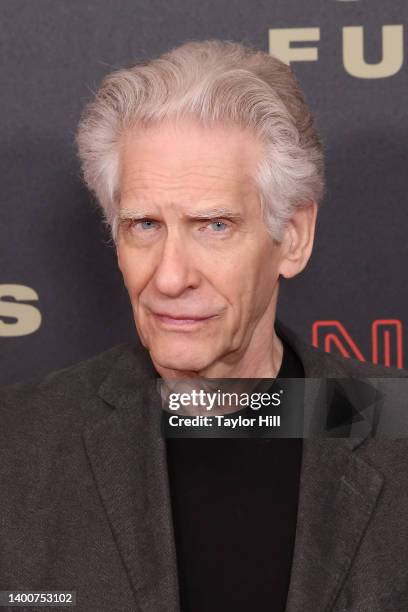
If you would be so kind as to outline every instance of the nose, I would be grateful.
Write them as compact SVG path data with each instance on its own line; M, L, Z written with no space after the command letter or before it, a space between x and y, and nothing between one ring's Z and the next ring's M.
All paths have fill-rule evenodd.
M194 258L186 236L182 236L177 232L173 232L169 230L166 237L163 241L159 255L159 260L155 272L153 280L158 291L170 297L176 297L182 294L186 289L198 287L199 279L199 275L194 263Z

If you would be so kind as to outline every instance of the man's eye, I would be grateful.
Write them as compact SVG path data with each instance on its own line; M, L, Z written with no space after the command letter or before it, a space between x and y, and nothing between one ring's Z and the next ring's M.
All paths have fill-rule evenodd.
M131 223L131 227L135 229L139 229L143 231L146 230L150 230L155 228L155 221L151 219L142 219L138 220L133 220Z
M217 232L224 232L227 228L228 230L228 225L224 222L220 220L214 220L209 223L210 226L213 226L214 231Z

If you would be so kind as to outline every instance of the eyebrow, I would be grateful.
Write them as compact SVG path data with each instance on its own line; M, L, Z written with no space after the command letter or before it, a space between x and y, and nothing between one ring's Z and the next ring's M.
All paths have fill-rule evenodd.
M206 219L222 217L224 218L237 219L241 218L240 214L233 210L225 207L206 209L192 213L187 213L185 216L190 219Z
M126 209L126 208L119 211L118 216L119 220L134 220L146 218L153 216L146 211L133 209Z
M212 207L214 208L201 210L191 213L187 213L183 215L189 219L209 219L221 217L232 219L242 219L242 215L231 209L226 207ZM142 209L127 208L120 210L118 216L120 220L136 220L154 217L156 215L147 209Z

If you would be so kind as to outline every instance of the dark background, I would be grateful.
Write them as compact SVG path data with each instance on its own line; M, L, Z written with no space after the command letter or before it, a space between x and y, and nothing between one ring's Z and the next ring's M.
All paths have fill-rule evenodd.
M372 361L372 325L375 320L397 321L382 327L390 332L390 365L405 366L408 248L407 182L408 164L407 67L406 30L408 7L406 0L218 0L160 0L2 0L0 7L0 35L1 115L0 152L1 202L0 213L0 384L7 384L64 367L126 340L137 340L129 302L108 237L101 224L97 205L82 185L73 137L82 110L106 73L190 39L222 38L251 43L268 52L270 28L320 28L320 41L297 45L318 47L318 61L295 61L291 64L302 85L325 144L327 164L327 193L320 214L314 253L305 272L282 285L278 316L311 344L313 323L332 321L320 331L314 342L337 353L336 344L323 344L339 321L350 335L365 360ZM369 65L383 60L382 26L404 25L403 65L395 75L379 78L363 78L350 75L343 66L343 27L364 26L364 59ZM36 316L41 312L41 324L37 330L21 335L21 318ZM400 324L402 344L397 352L395 329ZM384 362L383 337L380 333L379 362ZM351 348L343 338L344 350Z

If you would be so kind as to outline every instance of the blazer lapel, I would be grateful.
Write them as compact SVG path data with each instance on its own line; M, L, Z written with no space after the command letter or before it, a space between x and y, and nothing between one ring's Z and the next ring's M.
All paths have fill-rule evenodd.
M332 609L371 517L383 484L383 477L377 470L359 457L358 448L370 431L370 427L362 427L363 434L360 438L304 439L295 545L287 603L286 612L327 612ZM306 379L305 396L305 408L311 410L319 400L319 383L313 377L325 378L340 376L330 364L332 360L302 342L288 330L281 326L280 331L300 356L304 366Z
M116 542L131 583L139 609L146 612L157 611L179 611L176 556L173 533L164 441L160 434L160 399L155 390L157 374L145 355L145 360L139 352L137 356L129 346L120 357L99 390L99 395L114 408L108 416L84 431L83 438L98 490Z
M346 575L351 566L354 555L372 514L383 483L383 478L374 468L358 458L357 454L352 452L353 446L359 443L358 439L341 440L336 439L304 440L303 455L300 482L300 491L295 546L286 612L302 612L306 611L321 612L331 610Z

